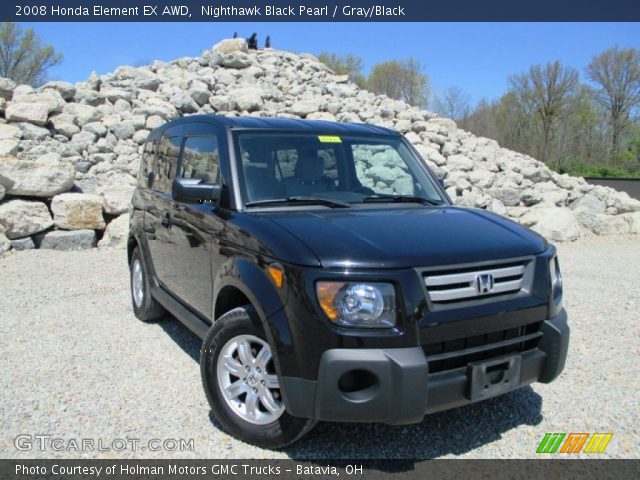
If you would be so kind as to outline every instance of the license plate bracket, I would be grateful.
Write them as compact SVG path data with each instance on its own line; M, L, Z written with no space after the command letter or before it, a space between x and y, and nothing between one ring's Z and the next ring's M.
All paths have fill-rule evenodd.
M514 389L520 386L521 370L521 354L505 356L485 361L481 361L470 363L467 368L468 386L467 395L470 400L475 401L488 398L493 397Z

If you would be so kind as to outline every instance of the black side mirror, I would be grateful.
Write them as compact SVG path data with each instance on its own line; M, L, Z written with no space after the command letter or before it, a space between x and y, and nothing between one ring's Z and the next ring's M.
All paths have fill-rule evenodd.
M201 202L209 202L216 203L219 201L221 193L221 189L220 185L215 185L210 183L206 183L201 179L192 179L178 178L173 181L172 188L173 199L180 202L194 203Z

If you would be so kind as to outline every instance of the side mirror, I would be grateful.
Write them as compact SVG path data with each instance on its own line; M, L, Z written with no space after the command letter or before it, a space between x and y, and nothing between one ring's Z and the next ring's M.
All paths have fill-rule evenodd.
M173 181L172 188L172 193L174 200L188 203L209 202L216 203L219 201L221 192L221 186L217 185L206 183L201 179L196 178L192 179L178 178Z

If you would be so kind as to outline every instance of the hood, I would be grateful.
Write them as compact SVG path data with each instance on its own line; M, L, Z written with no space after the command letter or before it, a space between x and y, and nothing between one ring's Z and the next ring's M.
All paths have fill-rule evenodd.
M425 267L517 257L539 253L547 247L545 239L516 223L485 211L450 206L446 207L403 206L399 207L349 209L349 211L334 209L300 212L275 213L270 216L271 220L295 236L314 252L324 268L392 268Z

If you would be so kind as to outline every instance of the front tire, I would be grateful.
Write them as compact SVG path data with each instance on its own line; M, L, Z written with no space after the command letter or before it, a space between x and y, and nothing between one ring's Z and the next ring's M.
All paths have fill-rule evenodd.
M150 321L159 319L166 313L164 308L152 297L151 293L150 282L147 270L140 251L139 247L136 247L133 252L130 263L130 279L132 302L134 312L137 318L143 321Z
M286 411L280 391L279 381L273 364L272 353L256 313L250 306L243 306L230 311L218 319L210 329L204 340L201 356L201 373L204 388L213 413L222 426L234 436L248 443L267 448L279 448L296 441L309 431L314 425L315 421L291 416Z

